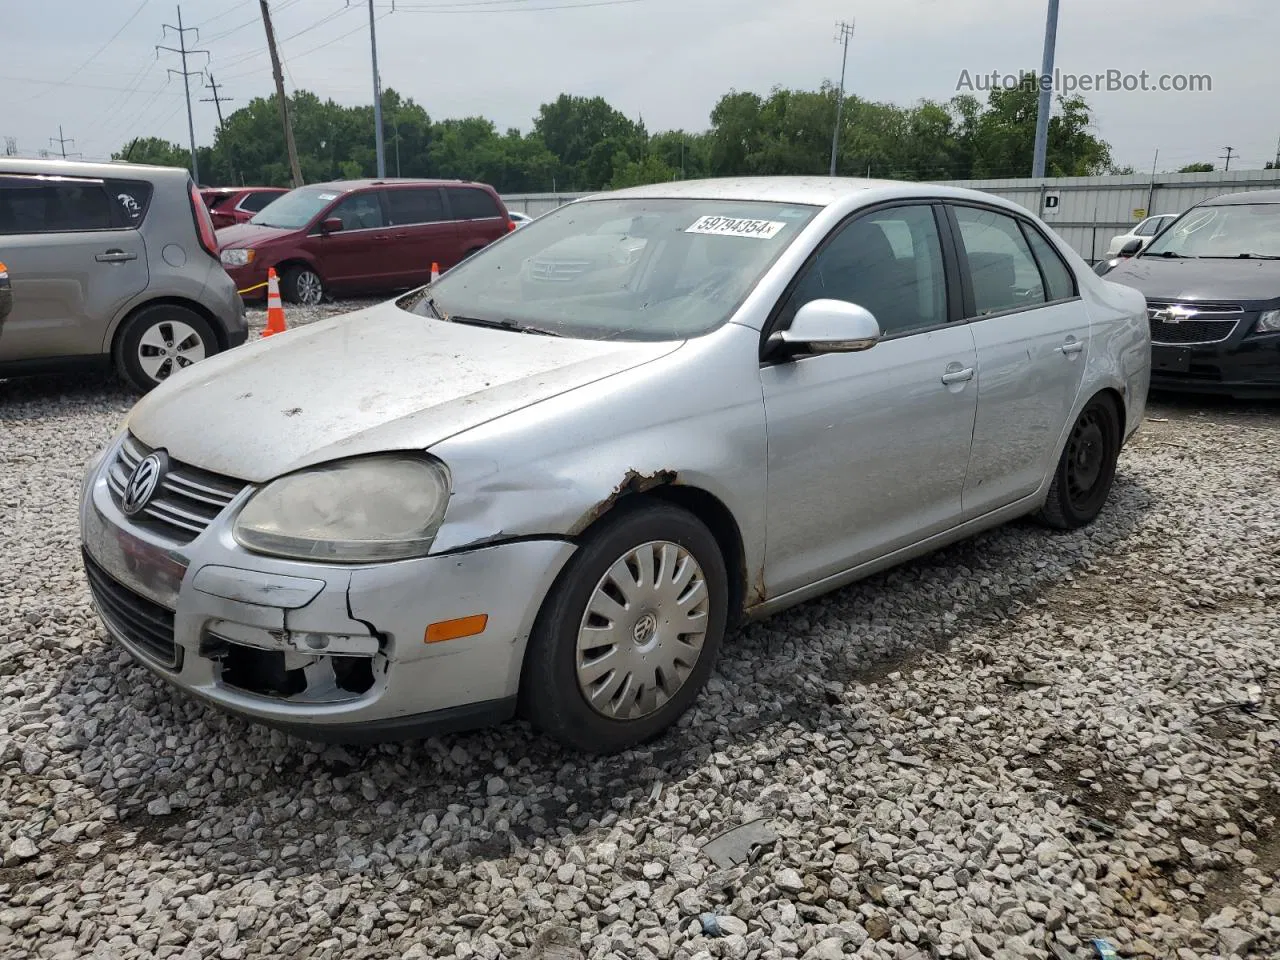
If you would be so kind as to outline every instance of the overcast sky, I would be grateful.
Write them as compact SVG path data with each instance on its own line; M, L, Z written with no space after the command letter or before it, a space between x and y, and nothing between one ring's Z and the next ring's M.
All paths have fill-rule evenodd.
M836 19L855 19L846 88L861 97L901 104L952 97L963 71L976 75L1039 67L1046 5L1042 0L396 0L375 0L382 81L422 104L434 118L481 114L506 127L528 129L539 105L562 92L603 97L632 117L642 116L649 130L707 128L714 101L731 88L765 93L774 85L811 89L840 75L839 47L832 41ZM1181 0L1062 0L1056 63L1066 73L1189 74L1210 74L1212 93L1098 92L1088 93L1100 136L1113 146L1116 162L1149 171L1157 148L1161 171L1206 159L1220 167L1225 146L1236 148L1232 169L1260 168L1278 152L1280 109L1275 65L1280 16L1277 0L1231 0L1231 4ZM15 137L21 154L49 149L61 123L70 151L103 158L136 135L188 142L181 78L166 79L166 67L179 67L177 55L155 57L154 44L178 45L172 32L162 39L162 23L176 23L177 9L168 0L0 0L0 136ZM271 0L286 67L286 83L350 105L371 101L367 2L357 0ZM256 0L188 0L182 6L183 23L201 27L188 43L211 50L210 69L234 107L271 92L271 74ZM197 142L210 143L217 122L213 102L194 104Z

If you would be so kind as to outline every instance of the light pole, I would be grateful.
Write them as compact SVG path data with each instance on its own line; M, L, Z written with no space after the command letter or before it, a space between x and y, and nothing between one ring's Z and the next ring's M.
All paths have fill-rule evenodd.
M1052 92L1059 0L1048 0L1048 8L1041 75L1039 79L1039 95L1034 150L1032 178L1041 178L1045 176L1048 128L1052 101Z

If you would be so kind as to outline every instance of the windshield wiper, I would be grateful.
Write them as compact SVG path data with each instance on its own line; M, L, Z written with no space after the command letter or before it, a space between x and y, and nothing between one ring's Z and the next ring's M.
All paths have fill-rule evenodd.
M1232 255L1209 255L1202 257L1206 259L1251 259L1274 260L1280 260L1280 256L1248 252Z
M1173 251L1162 251L1157 253L1148 253L1145 255L1166 258L1191 258Z
M454 315L450 315L447 319L451 322L477 326L552 337L558 337L563 336L557 332L537 327L519 324L510 319L496 320L491 320Z

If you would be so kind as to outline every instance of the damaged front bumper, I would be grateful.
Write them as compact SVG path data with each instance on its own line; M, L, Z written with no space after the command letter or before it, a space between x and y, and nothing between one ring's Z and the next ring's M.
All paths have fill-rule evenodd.
M231 536L231 521L253 491L247 489L189 544L175 545L122 515L107 484L103 464L112 461L115 446L89 468L81 503L81 530L86 573L102 621L113 638L135 658L167 681L225 710L312 739L340 742L391 740L488 725L513 715L525 645L544 596L575 548L562 540L527 540L396 562L348 566L283 560L247 553ZM479 615L487 617L481 633L437 643L424 642L428 625Z

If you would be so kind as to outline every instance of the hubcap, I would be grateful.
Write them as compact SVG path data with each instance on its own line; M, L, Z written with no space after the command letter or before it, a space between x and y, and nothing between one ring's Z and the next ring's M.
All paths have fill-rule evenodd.
M1086 411L1074 427L1070 440L1067 471L1068 491L1074 502L1078 503L1088 497L1096 485L1103 471L1106 447L1106 439L1096 411Z
M298 298L301 303L309 305L315 305L320 303L323 291L322 283L318 275L311 271L303 271L298 275L296 286Z
M138 347L138 361L142 369L152 380L159 381L167 379L172 373L205 358L206 350L204 341L196 330L182 321L164 321L147 329L140 339Z
M701 657L710 608L708 588L701 566L686 549L669 541L653 541L637 547L618 559L595 586L582 619L577 642L576 672L580 690L594 711L612 720L636 720L656 712L682 688Z

